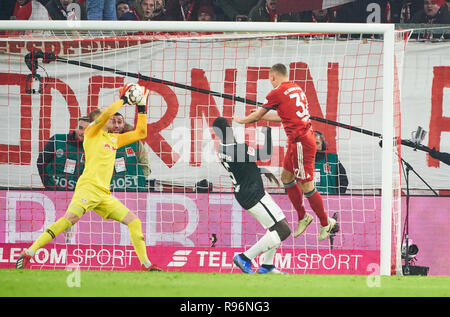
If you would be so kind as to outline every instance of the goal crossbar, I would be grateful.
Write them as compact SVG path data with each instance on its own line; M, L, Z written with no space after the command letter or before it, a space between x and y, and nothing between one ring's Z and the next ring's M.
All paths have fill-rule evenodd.
M294 33L297 32L320 33L334 33L357 34L361 33L376 34L383 34L394 31L394 24L374 24L352 23L314 23L292 22L249 22L241 23L222 21L182 21L94 21L90 20L72 21L65 21L61 20L53 21L38 21L34 20L28 21L12 20L14 21L0 21L0 30L36 30L59 31L113 31L117 30L138 31L160 31L183 32L273 32L277 33L282 32Z

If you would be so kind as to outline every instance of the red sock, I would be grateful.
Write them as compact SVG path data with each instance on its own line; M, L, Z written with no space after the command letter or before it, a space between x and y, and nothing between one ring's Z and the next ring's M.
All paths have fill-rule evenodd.
M321 226L325 226L328 225L328 217L324 209L323 201L321 196L319 192L316 190L311 196L307 197L307 198L312 209L320 220Z
M298 219L299 220L303 219L305 215L306 211L304 207L303 200L303 194L298 184L295 181L295 185L290 186L285 188L289 198L295 209L297 211Z

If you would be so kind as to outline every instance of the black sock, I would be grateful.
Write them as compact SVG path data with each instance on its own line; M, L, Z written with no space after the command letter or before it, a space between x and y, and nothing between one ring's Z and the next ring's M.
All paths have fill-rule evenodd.
M276 266L267 264L262 264L261 267L263 267L267 269L272 269Z

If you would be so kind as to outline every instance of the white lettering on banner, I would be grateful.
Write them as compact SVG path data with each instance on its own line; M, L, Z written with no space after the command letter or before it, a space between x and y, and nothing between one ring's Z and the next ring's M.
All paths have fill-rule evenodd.
M117 259L120 260L120 266L123 266L125 263L124 258L124 254L123 250L117 249L116 248L113 252L113 256L112 263L114 265L116 265L116 261Z
M22 249L20 248L11 248L10 251L10 262L16 262L19 257L21 252L22 252Z
M188 256L192 251L193 250L178 250L173 253L172 261L166 266L171 267L182 267L187 263L188 259L187 255Z
M197 228L199 220L199 211L194 201L188 197L182 194L173 194L169 196L165 195L147 195L146 216L146 239L149 245L156 245L157 242L174 242L179 243L185 246L191 247L195 246L192 240L187 237L194 233ZM183 212L187 212L187 217L185 217L186 225L184 229L176 232L157 232L157 226L158 222L157 218L158 214L158 204L170 204L172 209L174 209L169 212L174 213L180 212L178 208L173 208L173 205L180 205L184 207ZM161 213L165 212L161 209Z
M58 251L56 249L52 249L48 250L44 248L40 248L36 253L33 259L36 263L43 264L65 264L67 259L67 250L65 249L61 249L58 255Z
M342 270L349 271L357 271L359 261L364 255L355 255L341 254L337 255L328 253L330 254L321 255L317 253L307 254L301 253L294 257L292 253L288 252L286 253L276 253L275 256L274 265L281 269L299 269L303 270L320 269L338 271ZM191 265L202 267L215 268L219 267L224 268L233 266L232 259L236 252L220 251L196 251L197 259L190 259ZM259 266L263 261L263 255L253 261L254 266ZM183 257L184 262L182 266L184 266L188 260L188 257Z
M8 191L6 194L6 225L5 242L10 243L14 243L18 241L33 241L37 239L42 232L43 228L46 228L55 221L55 208L53 202L44 194L36 192ZM21 232L16 229L16 220L21 216L17 217L20 211L17 207L17 202L32 202L40 204L42 207L44 212L43 227L42 227L35 231L29 232Z
M210 252L206 251L197 251L196 254L198 254L200 257L198 263L199 266L201 267L205 266L204 261L204 257Z
M67 261L67 249L62 249L58 250L53 248L49 250L44 248L42 248L37 251L35 255L31 260L32 264L36 263L43 264L65 264ZM9 248L9 258L8 255L8 249L0 248L0 263L15 263L23 250L22 248Z
M301 253L297 256L297 260L302 263L297 263L296 268L301 269L318 269L323 268L327 270L339 270L343 269L348 270L358 270L358 260L364 256L362 255L354 255L340 254L337 256L333 254L320 255L316 253L308 255L309 254Z
M47 250L45 249L40 249L38 250L37 250L33 259L38 263L42 264L47 263L48 259L49 259L49 255ZM43 254L43 256L40 255Z
M4 249L2 248L0 248L0 263L8 263L8 259L3 258L3 253Z
M220 256L221 252L219 251L212 251L210 252L209 253L209 261L208 266L211 267L220 267Z
M114 249L112 253L107 249L101 249L97 250L89 248L87 249L74 249L71 255L72 256L70 264L81 265L91 265L94 263L99 265L118 266L130 266L132 261L134 250L126 250Z
M230 252L224 251L211 251L205 250L207 251L198 251L195 253L199 256L197 262L199 267L220 267L224 268L225 267L233 267L232 260L235 255L240 252L232 252L230 257Z
M274 263L275 267L284 268L290 268L291 266L292 259L292 255L291 253L287 253L282 256L282 254L278 253L275 254Z

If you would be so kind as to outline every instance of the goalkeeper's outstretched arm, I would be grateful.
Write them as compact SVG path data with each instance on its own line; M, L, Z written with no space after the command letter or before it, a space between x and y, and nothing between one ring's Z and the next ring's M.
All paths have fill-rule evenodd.
M119 99L106 108L102 110L102 111L98 117L87 127L84 133L85 137L91 137L97 134L103 128L110 118L113 115L123 106L124 102L122 99Z
M119 147L121 147L138 141L147 137L147 115L146 111L147 103L147 98L149 94L149 90L143 86L144 91L141 99L136 105L138 113L138 118L135 130L124 133L118 135L118 140L117 142Z
M135 130L131 131L121 134L118 135L118 139L117 141L118 147L126 146L127 145L135 142L145 138L147 137L147 114L145 113L138 113L138 119L137 121Z

